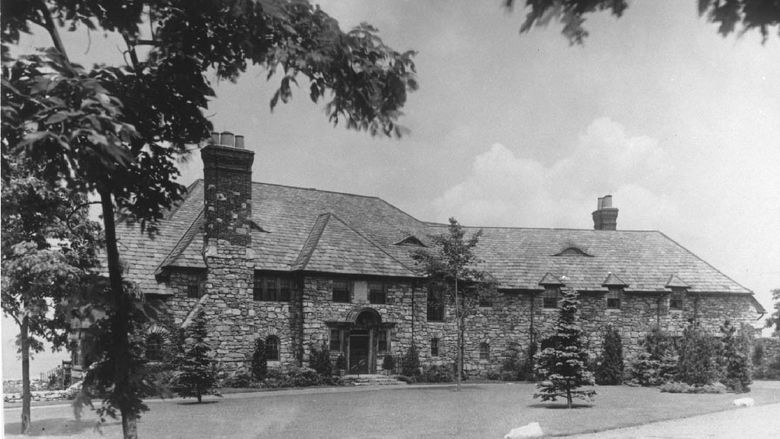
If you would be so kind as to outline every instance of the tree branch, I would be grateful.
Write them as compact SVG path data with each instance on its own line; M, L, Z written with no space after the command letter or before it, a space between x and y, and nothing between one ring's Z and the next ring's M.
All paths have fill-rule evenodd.
M45 22L44 26L47 30L51 37L55 47L63 57L68 67L70 67L70 61L58 31L51 14L44 0L37 0L38 7L43 15Z
M102 202L100 201L89 201L80 204L72 209L70 213L68 215L65 222L71 233L75 234L75 232L72 228L70 224L70 221L73 215L81 209L89 205L95 204L99 204Z
M134 70L137 71L138 69L139 62L135 48L137 41L131 41L130 37L126 31L122 31L122 36L127 46L127 52L129 53L132 65Z

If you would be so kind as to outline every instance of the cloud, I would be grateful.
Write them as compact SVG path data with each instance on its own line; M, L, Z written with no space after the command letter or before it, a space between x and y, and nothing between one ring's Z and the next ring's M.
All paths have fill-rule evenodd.
M593 121L579 138L570 154L550 164L517 154L504 145L497 143L475 158L469 174L460 182L433 201L438 221L453 215L465 224L587 228L592 226L589 213L595 208L596 197L611 193L614 197L616 205L632 212L646 212L651 208L666 218L676 218L676 209L668 193L673 187L674 163L660 147L657 141L650 137L629 135L624 127L608 118L600 118ZM654 228L640 215L631 222L644 228Z

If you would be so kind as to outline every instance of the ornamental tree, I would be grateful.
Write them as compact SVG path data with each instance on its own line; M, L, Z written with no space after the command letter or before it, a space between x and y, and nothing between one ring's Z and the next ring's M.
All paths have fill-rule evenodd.
M2 48L3 70L2 93L2 165L5 170L10 156L23 152L46 166L45 175L52 182L100 201L106 244L106 263L114 312L110 313L112 339L107 345L110 363L116 366L104 404L121 412L124 437L137 438L136 420L144 409L132 376L131 310L137 308L137 298L125 287L116 236L116 219L140 223L142 229L155 233L155 222L182 197L185 188L176 182L176 159L187 155L187 146L208 139L212 126L206 115L208 99L215 95L206 75L213 72L219 79L234 80L252 64L279 79L270 106L291 100L293 87L303 78L311 101L323 103L330 122L375 135L400 136L404 130L397 122L408 93L417 88L412 51L400 53L385 45L372 26L365 24L345 33L334 19L305 0L137 0L120 2L104 0L2 0ZM126 65L114 66L98 63L88 69L72 62L61 37L62 30L96 30L118 36L124 43ZM14 56L11 47L18 44L21 34L41 30L51 36L51 46L37 54Z
M429 290L443 292L448 303L454 304L457 333L457 346L456 371L457 389L460 390L463 371L463 361L467 318L476 312L481 298L492 296L495 291L495 283L489 273L478 268L479 260L475 252L482 230L476 232L467 240L465 230L454 218L450 218L447 233L429 236L432 243L431 249L418 249L412 253L412 257L426 277Z
M97 265L97 251L101 236L98 224L88 219L85 210L78 207L85 203L79 194L49 183L40 173L42 167L23 156L8 161L3 174L2 197L2 310L16 322L20 330L18 341L22 364L22 393L21 434L28 434L31 424L30 404L31 400L29 366L31 352L40 352L44 346L43 341L51 342L56 350L67 343L67 331L70 315L91 278L90 274Z
M536 374L543 380L537 384L537 391L533 398L539 398L543 401L555 401L559 398L566 398L568 408L572 408L572 398L579 398L589 400L596 394L595 390L589 389L581 389L582 386L589 386L594 384L593 375L587 370L588 354L583 339L583 331L579 324L577 316L580 302L578 292L571 288L563 288L560 302L560 309L553 335L542 342L544 349L537 355L535 368Z
M624 368L622 342L619 332L611 326L605 330L601 356L598 358L595 378L597 383L601 385L617 385L622 384Z
M210 346L206 341L207 335L205 311L201 310L197 313L190 326L186 331L186 339L184 343L182 357L176 361L178 372L175 383L175 390L180 397L195 397L200 404L203 395L213 393L217 380L217 369L211 358L213 353Z
M750 365L748 357L750 346L744 331L738 331L736 327L727 320L720 328L721 336L721 366L723 370L723 375L722 382L728 389L737 393L742 393L749 392L752 381L750 375Z

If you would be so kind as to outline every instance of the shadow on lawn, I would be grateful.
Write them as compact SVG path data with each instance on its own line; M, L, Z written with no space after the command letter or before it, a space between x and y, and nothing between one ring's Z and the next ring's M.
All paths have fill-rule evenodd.
M219 400L205 400L201 402L200 403L195 400L191 401L181 401L176 403L179 405L203 405L214 404L219 402Z
M568 409L568 406L564 403L537 403L535 404L531 404L527 407L534 408L560 409ZM581 409L592 408L593 406L592 404L572 403L572 409Z
M89 421L76 420L72 418L53 418L38 421L33 420L29 436L70 436L88 431L98 431L98 424L95 420ZM7 435L19 435L21 430L21 422L6 423L4 427L4 433ZM100 423L100 428L108 426L120 424L120 421Z

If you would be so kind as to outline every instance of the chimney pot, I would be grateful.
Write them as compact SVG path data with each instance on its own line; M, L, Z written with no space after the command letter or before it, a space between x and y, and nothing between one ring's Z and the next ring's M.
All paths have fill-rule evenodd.
M598 198L597 206L597 210L592 213L594 224L594 230L616 230L618 212L617 208L612 207L612 195L606 195L606 196Z
M221 144L220 143L220 133L218 132L212 132L211 135L211 143L217 145Z
M235 147L241 149L245 148L244 147L244 136L240 135L236 135L235 138Z
M220 143L221 145L233 147L235 142L234 138L234 134L228 131L223 131L221 134L221 141Z

